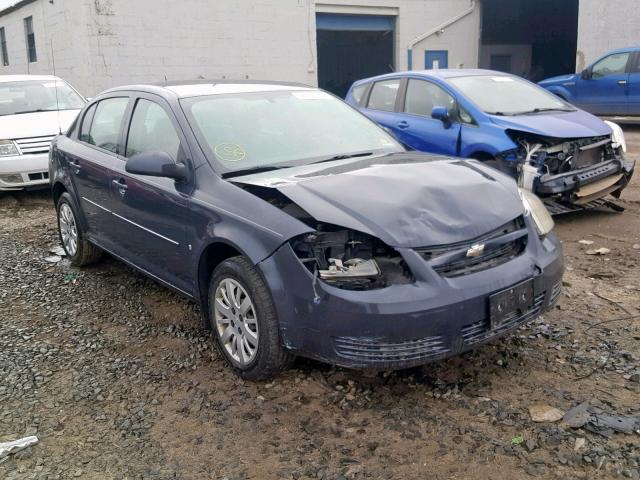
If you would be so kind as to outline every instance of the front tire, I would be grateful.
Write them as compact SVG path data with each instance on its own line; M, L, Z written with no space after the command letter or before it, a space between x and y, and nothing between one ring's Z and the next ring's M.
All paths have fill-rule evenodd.
M294 357L281 344L276 311L268 288L259 272L246 258L237 256L226 260L215 268L209 290L209 312L212 323L212 332L219 350L227 362L241 378L256 380L270 378L288 366Z
M77 266L84 266L95 262L101 258L103 254L102 250L89 242L86 237L86 233L82 228L78 220L78 210L72 198L66 191L60 197L57 204L57 214L59 238L64 250L72 265Z

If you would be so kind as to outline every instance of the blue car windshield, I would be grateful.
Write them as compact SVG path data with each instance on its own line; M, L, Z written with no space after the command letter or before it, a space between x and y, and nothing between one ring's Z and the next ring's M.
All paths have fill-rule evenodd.
M290 89L206 95L182 99L181 103L189 121L199 141L215 164L216 170L223 174L240 171L264 170L302 165L328 160L404 151L403 147L385 131L351 107L335 97L320 90Z
M480 76L451 77L448 81L477 106L486 113L497 115L510 115L531 114L554 111L574 111L575 109L562 100L538 86L514 76L500 75L484 75Z

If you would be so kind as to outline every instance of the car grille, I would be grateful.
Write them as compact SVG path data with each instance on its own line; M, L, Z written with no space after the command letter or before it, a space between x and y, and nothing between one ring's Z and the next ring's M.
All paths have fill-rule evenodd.
M471 240L445 245L425 248L417 250L425 260L431 263L435 271L446 277L454 277L471 274L501 265L518 256L525 250L527 241L527 234L523 217L519 217L514 220L488 233ZM488 247L478 256L467 256L467 250L475 245L484 244L492 241L493 246ZM518 231L522 229L522 235L500 244L500 238ZM438 262L438 258L446 254L460 252L449 261L442 263Z
M534 304L531 309L519 315L515 312L504 320L497 328L492 329L488 318L465 326L461 330L464 346L470 346L488 339L512 329L538 316L544 303L545 291L534 297Z
M47 135L49 136L44 136L28 138L22 138L13 140L17 143L20 150L23 154L40 154L49 152L51 142L56 135Z
M387 362L408 361L426 359L448 353L449 349L444 344L442 337L438 336L433 336L396 343L391 343L379 341L375 339L358 337L338 337L334 338L335 347L338 355L353 361L374 362L378 362L382 363Z

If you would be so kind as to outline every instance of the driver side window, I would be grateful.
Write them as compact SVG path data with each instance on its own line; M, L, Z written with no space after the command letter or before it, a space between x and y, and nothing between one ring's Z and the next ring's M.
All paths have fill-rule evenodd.
M602 78L610 75L619 74L623 74L625 73L630 53L619 53L617 54L613 54L606 57L595 64L592 69L592 78L595 79Z
M440 87L430 82L409 78L405 100L405 113L430 117L434 107L445 107L449 112L450 118L455 118L455 99Z
M180 139L167 112L157 104L151 101L144 99L139 99L136 104L130 126L126 151L126 157L128 158L134 155L145 152L163 152L168 154L175 162L178 161L180 152Z

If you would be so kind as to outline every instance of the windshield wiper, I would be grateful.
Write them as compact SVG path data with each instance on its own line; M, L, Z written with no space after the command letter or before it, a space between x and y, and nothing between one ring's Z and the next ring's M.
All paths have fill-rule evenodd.
M343 154L337 155L327 158L312 162L311 164L315 164L328 162L332 161L341 160L359 157L363 157L370 156L374 154L374 152L358 152L351 154Z
M289 168L292 166L287 165L285 166L265 166L249 168L227 172L222 174L222 178L228 178L246 175L250 174L254 174L287 168Z
M535 108L531 110L514 113L513 115L522 115L539 113L548 112L558 111L561 112L567 112L576 111L572 109L562 108Z
M16 112L13 113L13 115L26 114L33 113L50 112L57 111L54 109L36 109L32 110L28 110Z

